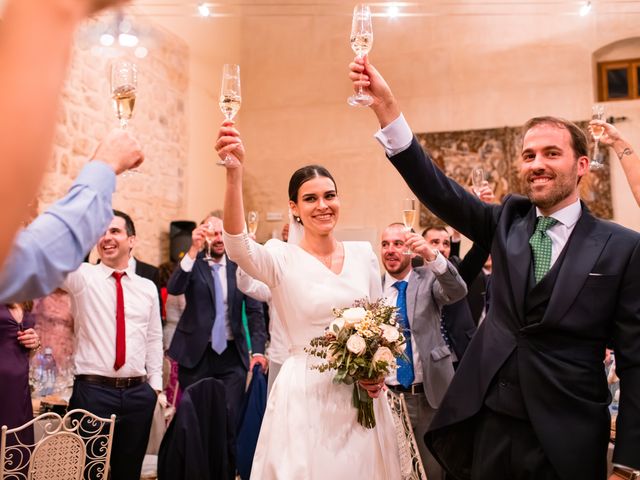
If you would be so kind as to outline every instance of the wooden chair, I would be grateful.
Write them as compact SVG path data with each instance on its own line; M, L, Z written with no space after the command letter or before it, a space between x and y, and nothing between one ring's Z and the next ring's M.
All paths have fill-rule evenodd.
M0 440L0 480L81 480L85 478L107 479L115 421L115 414L108 419L99 417L85 410L77 409L68 412L62 417L56 413L51 412L40 415L22 426L10 429L2 425ZM34 429L36 440L32 443L23 442L27 429Z
M398 442L400 457L402 480L428 480L425 472L411 424L410 419L403 394L397 394L389 390L386 393L388 401L392 411Z

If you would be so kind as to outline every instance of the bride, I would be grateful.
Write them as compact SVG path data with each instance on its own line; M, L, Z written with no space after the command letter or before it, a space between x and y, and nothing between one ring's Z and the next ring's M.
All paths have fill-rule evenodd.
M270 240L263 246L251 240L246 233L242 192L244 149L239 133L230 122L225 122L220 129L216 149L221 159L228 156L224 212L224 241L228 256L252 277L263 282L271 289L272 300L289 347L289 356L282 366L270 393L251 472L252 480L283 480L356 479L395 480L401 478L396 433L390 408L383 392L373 401L377 424L374 429L366 429L357 423L356 410L351 404L352 386L332 383L332 372L321 373L310 369L319 359L306 355L304 348L313 337L320 336L333 318L332 307L350 307L355 300L367 297L374 301L383 295L377 258L368 242L338 242L333 234L340 212L340 203L334 179L326 169L317 165L306 166L295 171L289 182L289 206L295 220L293 225L300 234L299 244Z

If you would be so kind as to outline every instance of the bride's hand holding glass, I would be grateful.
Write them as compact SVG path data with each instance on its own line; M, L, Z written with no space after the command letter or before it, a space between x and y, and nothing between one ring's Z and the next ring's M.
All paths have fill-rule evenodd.
M224 166L229 169L237 168L243 163L245 152L239 131L236 129L233 121L225 121L220 128L215 146L217 154L221 160L225 161Z

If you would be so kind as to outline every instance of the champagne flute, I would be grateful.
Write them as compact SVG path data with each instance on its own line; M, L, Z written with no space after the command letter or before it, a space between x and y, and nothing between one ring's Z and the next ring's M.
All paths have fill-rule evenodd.
M601 137L604 132L604 127L597 125L592 125L591 128L592 134L595 141L593 153L592 158L590 162L590 169L594 170L598 170L603 167L603 163L599 159L598 153L599 149L599 141ZM604 120L605 116L605 109L604 105L600 104L592 105L592 119Z
M125 60L116 60L111 66L110 78L111 92L115 113L120 123L121 129L126 129L129 121L132 117L136 99L137 83L137 68L136 64Z
M482 187L485 180L485 176L483 168L479 166L477 166L472 169L472 181L473 189L474 193L478 196L480 195L480 191Z
M353 13L352 26L350 40L351 46L357 57L362 58L370 51L373 41L373 34L370 8L368 4L359 4L355 6ZM373 103L373 99L370 95L363 93L363 87L359 85L357 93L348 98L349 105L354 106L368 106Z
M257 211L249 211L247 215L247 219L248 231L250 235L255 236L257 230L259 219L259 215Z
M402 214L403 218L403 222L407 233L411 232L415 220L416 214L416 200L412 198L406 198L403 202L403 210ZM405 255L412 255L412 251L408 248L402 253Z
M219 103L220 108L227 121L231 121L238 112L241 106L241 94L240 71L240 66L236 64L224 64L223 68L222 79ZM223 166L234 159L231 155L227 155L224 160L218 160L216 164Z
M214 239L215 227L212 222L208 222L203 225L205 238L205 243L206 247L205 254L203 260L207 262L214 260L211 254L211 245Z

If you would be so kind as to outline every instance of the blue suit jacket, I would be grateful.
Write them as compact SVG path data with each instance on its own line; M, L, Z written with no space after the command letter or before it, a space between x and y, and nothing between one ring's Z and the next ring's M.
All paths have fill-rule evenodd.
M184 294L186 298L186 307L176 328L168 353L180 365L187 368L192 368L196 366L209 346L211 331L215 315L215 297L213 279L209 265L203 259L202 251L197 257L192 270L186 273L179 265L172 275L167 286L168 293L175 295ZM243 362L244 368L248 371L249 363L249 354L242 323L242 302L246 301L246 311L253 353L264 353L266 334L262 303L243 294L236 286L236 276L237 264L227 259L227 303L229 310L230 322L236 346Z

